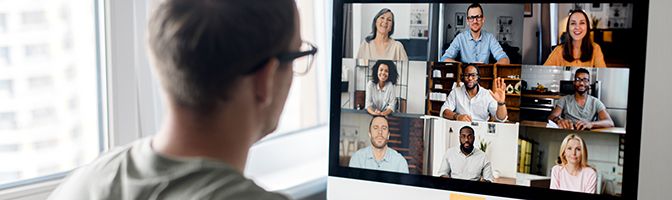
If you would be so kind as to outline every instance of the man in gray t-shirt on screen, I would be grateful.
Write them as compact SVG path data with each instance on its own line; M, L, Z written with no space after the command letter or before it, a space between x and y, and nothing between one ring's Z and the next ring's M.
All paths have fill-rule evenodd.
M165 122L154 136L142 139L122 147L112 149L91 163L76 170L52 193L49 199L85 200L97 199L132 200L166 199L288 199L282 195L266 191L242 175L249 149L258 140L275 130L290 88L294 74L305 74L309 69L309 65L293 66L293 60L314 55L317 51L314 46L301 40L298 11L294 0L163 0L155 10L148 26L149 49L155 71L160 80L167 106Z
M560 128L576 130L587 130L599 128L613 127L614 125L612 120L606 110L606 108L600 100L588 94L590 87L590 72L582 67L576 70L574 78L574 85L575 93L572 95L567 95L560 98L557 102L548 119L556 123Z

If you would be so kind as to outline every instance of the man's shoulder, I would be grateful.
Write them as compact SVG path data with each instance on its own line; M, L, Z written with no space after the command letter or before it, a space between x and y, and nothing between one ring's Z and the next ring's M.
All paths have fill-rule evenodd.
M366 157L367 153L371 151L369 149L372 147L368 146L363 148L362 148L354 152L351 157L353 158L357 157L358 158L362 158Z

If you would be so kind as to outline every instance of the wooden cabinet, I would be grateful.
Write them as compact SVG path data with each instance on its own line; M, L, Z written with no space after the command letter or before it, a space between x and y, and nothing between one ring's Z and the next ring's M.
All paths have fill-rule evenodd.
M428 89L426 99L426 112L425 114L429 115L440 116L440 109L444 102L446 98L451 91L454 84L459 84L460 80L459 78L461 73L460 63L432 62L428 63L427 78L427 87Z
M426 115L440 116L440 109L446 98L452 91L453 84L459 84L462 73L462 63L429 62L428 66L427 75ZM520 103L521 99L520 90L515 91L516 84L521 83L521 65L480 64L482 65L477 65L480 79L479 84L480 86L488 89L492 89L495 78L503 78L507 86L510 85L515 89L507 93L506 98L508 117L508 122L519 122L520 108Z

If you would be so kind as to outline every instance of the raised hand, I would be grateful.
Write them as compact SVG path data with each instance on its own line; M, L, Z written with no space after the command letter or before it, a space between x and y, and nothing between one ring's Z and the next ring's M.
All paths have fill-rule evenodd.
M498 77L494 80L494 84L490 93L494 99L498 102L505 102L505 98L506 94L505 92L506 90L506 86L504 82L504 79Z

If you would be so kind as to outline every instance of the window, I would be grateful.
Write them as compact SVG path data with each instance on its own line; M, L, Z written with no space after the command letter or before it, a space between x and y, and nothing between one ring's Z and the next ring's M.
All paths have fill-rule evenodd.
M49 56L49 48L47 44L35 44L31 45L26 45L25 48L25 55L27 59L32 59L41 58Z
M11 98L13 94L13 84L11 80L0 80L0 98Z
M6 14L2 13L0 13L0 33L2 33L6 32L7 26L6 18Z
M21 13L21 21L23 25L31 26L34 25L41 25L46 23L46 19L45 12L43 11L26 11Z
M322 125L326 125L328 119L326 107L329 99L325 96L328 90L327 75L328 70L324 67L329 65L328 63L330 54L325 53L329 49L324 40L320 34L325 33L321 23L317 22L323 13L314 12L315 2L307 0L296 0L301 22L301 35L303 40L316 44L318 48L318 52L315 56L313 64L308 74L301 76L295 76L282 114L278 128L274 134L269 135L269 138L280 136L289 133L295 132Z
M9 65L10 63L10 55L9 48L7 47L0 47L0 67L2 67L4 65Z
M99 30L96 1L86 1L66 0L44 1L0 0L0 10L12 13L0 13L0 161L0 190L13 187L31 184L49 179L62 178L66 172L91 161L101 153L105 126L101 125L105 106L101 105L105 92L100 90L103 83L100 78L106 70L102 69L99 52L102 48L97 35L105 32ZM24 28L6 28L14 24ZM14 53L15 60L10 59L10 52Z

